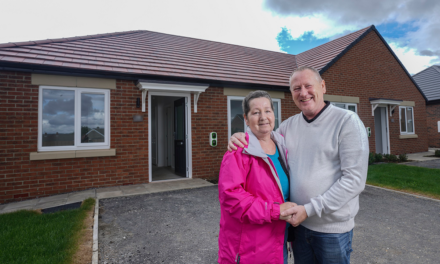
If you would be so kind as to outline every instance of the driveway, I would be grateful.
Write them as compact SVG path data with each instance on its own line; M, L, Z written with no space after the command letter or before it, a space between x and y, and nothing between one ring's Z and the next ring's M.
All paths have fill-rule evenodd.
M99 239L99 263L216 263L217 255L217 237L219 229L219 208L217 186L202 188L100 200ZM424 199L367 186L360 198L361 209L356 219L352 259L351 263L439 263L440 253L440 202Z
M418 161L405 163L405 165L408 165L421 167L437 169L440 169L440 158L438 158L434 160L424 161Z

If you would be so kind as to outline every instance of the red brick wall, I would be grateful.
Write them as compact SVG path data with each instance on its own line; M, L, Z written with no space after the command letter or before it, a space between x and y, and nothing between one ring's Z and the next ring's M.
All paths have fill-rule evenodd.
M31 84L31 74L16 72L0 72L0 203L15 201L98 187L144 183L148 182L148 115L144 112L144 122L135 123L131 120L133 115L142 113L140 108L135 108L135 101L137 97L141 97L141 91L130 81L117 81L117 90L111 90L110 96L111 106L111 147L116 149L117 155L113 157L104 157L46 160L30 161L30 152L37 152L38 114L38 95L39 87Z
M438 123L436 122L440 121L440 105L428 105L426 106L427 114L427 123L428 143L429 147L431 147L440 148L440 134L438 131Z
M218 178L220 166L223 156L227 149L228 136L227 107L227 96L223 95L223 88L213 87L209 87L205 92L200 94L197 106L197 113L194 113L194 96L192 96L191 106L192 138L192 158L193 178L199 178L216 179ZM209 132L217 132L218 138L218 143L217 147L211 147L209 143Z
M391 154L411 153L427 151L428 147L428 138L426 124L426 113L425 102L423 97L375 32L371 32L355 45L341 58L323 74L327 87L327 94L334 95L339 95L360 97L360 102L358 105L358 114L366 127L371 127L372 134L369 139L370 145L370 151L375 152L375 143L374 118L371 113L371 105L368 98L384 98L408 101L415 101L414 113L415 123L415 132L419 138L409 139L399 139L400 132L399 121L399 114L397 109L391 118L389 116L390 140ZM390 121L394 118L394 122Z

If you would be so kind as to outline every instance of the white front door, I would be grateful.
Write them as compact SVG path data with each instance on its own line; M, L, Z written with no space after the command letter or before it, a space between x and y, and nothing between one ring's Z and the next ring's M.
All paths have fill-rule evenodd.
M389 130L388 126L387 107L377 107L374 111L375 136L376 146L376 153L388 154L390 153L389 148L388 132Z
M181 176L188 178L192 178L192 152L191 129L191 113L189 109L191 109L191 95L186 93L148 92L148 123L149 145L149 182L153 181L152 165L156 165L162 167L171 165L176 173L176 158L180 158L181 164L179 164L180 172ZM176 153L175 143L176 137L174 130L176 117L179 118L178 125L184 129L183 133L183 137L179 134L180 145L186 147L178 153ZM180 118L175 116L175 102L179 100L184 100L182 106L184 111L178 110L184 114Z

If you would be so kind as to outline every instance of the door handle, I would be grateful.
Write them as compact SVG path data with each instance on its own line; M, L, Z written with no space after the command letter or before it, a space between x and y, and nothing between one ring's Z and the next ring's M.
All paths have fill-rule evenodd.
M183 145L183 142L180 142L180 145Z

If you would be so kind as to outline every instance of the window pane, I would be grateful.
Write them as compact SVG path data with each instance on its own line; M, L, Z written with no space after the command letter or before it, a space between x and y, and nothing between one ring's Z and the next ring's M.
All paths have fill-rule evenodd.
M353 105L348 105L348 110L355 112L356 112L356 107Z
M43 89L42 108L42 146L74 146L74 115L75 95L75 91L48 89Z
M89 143L104 142L104 134L105 136L104 125L105 116L104 109L104 102L105 94L90 94L82 93L81 96L81 143Z
M274 132L279 126L279 119L278 106L278 102L273 102L274 109L275 121Z
M407 108L407 132L409 133L413 133L414 131L414 126L412 108Z
M405 108L400 108L400 118L401 132L406 132L406 113Z
M345 109L345 104L335 103L334 104L335 106L340 108Z
M244 132L244 121L242 107L242 101L235 100L231 100L230 103L231 109L231 125L230 123L231 131L231 135L237 132Z

